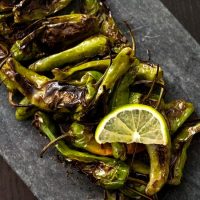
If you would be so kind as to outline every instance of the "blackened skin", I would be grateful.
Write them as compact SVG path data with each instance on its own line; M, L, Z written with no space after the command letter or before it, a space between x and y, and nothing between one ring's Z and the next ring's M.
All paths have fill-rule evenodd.
M43 100L49 104L49 108L52 110L60 109L65 108L74 108L78 105L80 104L85 105L85 90L72 85L64 84L62 85L61 83L57 82L49 82L44 86L46 89L43 98Z

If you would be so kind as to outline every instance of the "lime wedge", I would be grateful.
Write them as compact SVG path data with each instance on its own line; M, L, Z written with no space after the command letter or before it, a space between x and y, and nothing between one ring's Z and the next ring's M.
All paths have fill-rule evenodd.
M109 114L102 119L97 128L95 134L95 138L97 142L101 144L104 143L112 143L116 142L127 143L127 144L135 142L135 143L150 144L158 144L167 145L169 138L169 133L168 129L167 124L164 118L158 111L151 107L146 105L140 104L130 104L120 107Z

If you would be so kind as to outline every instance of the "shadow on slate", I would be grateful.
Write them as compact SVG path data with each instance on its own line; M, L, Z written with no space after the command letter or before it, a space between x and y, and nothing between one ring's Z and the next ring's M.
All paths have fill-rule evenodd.
M168 98L171 99L183 98L194 103L198 114L200 114L200 86L199 82L200 72L200 47L188 33L163 5L159 0L123 0L123 2L118 0L113 0L107 2L114 16L121 26L127 31L122 21L126 20L135 31L137 46L137 55L141 58L147 58L146 51L148 48L152 54L152 61L163 66L168 87ZM43 159L39 158L39 153L41 149L48 141L43 137L31 126L31 122L16 122L14 115L14 110L7 104L7 96L5 88L0 87L0 122L1 126L0 133L1 137L0 144L0 153L8 163L24 181L39 200L62 200L91 199L98 200L103 199L103 192L100 188L95 186L83 175L78 173L74 168L69 165L65 168L62 163L57 162L53 151L45 156ZM173 188L161 199L170 200L174 200L178 199L187 200L200 199L200 162L199 158L200 152L199 146L200 142L197 137L193 142L192 146L189 150L189 156L184 175L183 183L179 187Z

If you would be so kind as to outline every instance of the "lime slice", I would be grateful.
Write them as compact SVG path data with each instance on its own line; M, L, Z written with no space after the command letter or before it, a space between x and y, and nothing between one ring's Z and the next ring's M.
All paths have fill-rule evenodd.
M160 144L165 145L168 143L169 133L168 128L166 122L164 118L158 111L151 107L146 105L140 104L130 104L118 108L103 118L96 129L95 136L96 141L101 144L104 143L112 143L116 142L127 143L133 143L133 142L145 144Z

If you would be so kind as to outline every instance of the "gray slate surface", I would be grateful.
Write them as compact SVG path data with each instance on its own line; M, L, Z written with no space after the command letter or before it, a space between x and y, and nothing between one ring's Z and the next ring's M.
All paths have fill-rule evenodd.
M199 81L200 73L200 47L195 41L161 3L159 0L113 0L108 2L112 11L118 22L127 21L135 31L137 44L138 48L136 53L142 58L146 58L146 49L150 49L152 53L152 60L162 65L165 72L165 76L168 83L168 98L184 98L194 103L199 115L200 113L200 85ZM102 190L90 183L88 179L74 170L70 165L65 168L62 164L57 162L55 157L52 156L53 152L40 159L38 155L43 145L47 143L46 139L39 135L37 131L30 125L30 122L15 122L14 111L7 103L6 92L4 87L0 87L0 123L1 127L0 132L0 153L7 161L10 165L31 189L35 196L41 200L60 200L91 199L103 199ZM196 137L190 150L183 183L178 188L172 188L168 194L161 198L173 200L177 199L187 200L200 199L200 161L199 157L200 153L200 138ZM126 30L123 23L119 24Z

